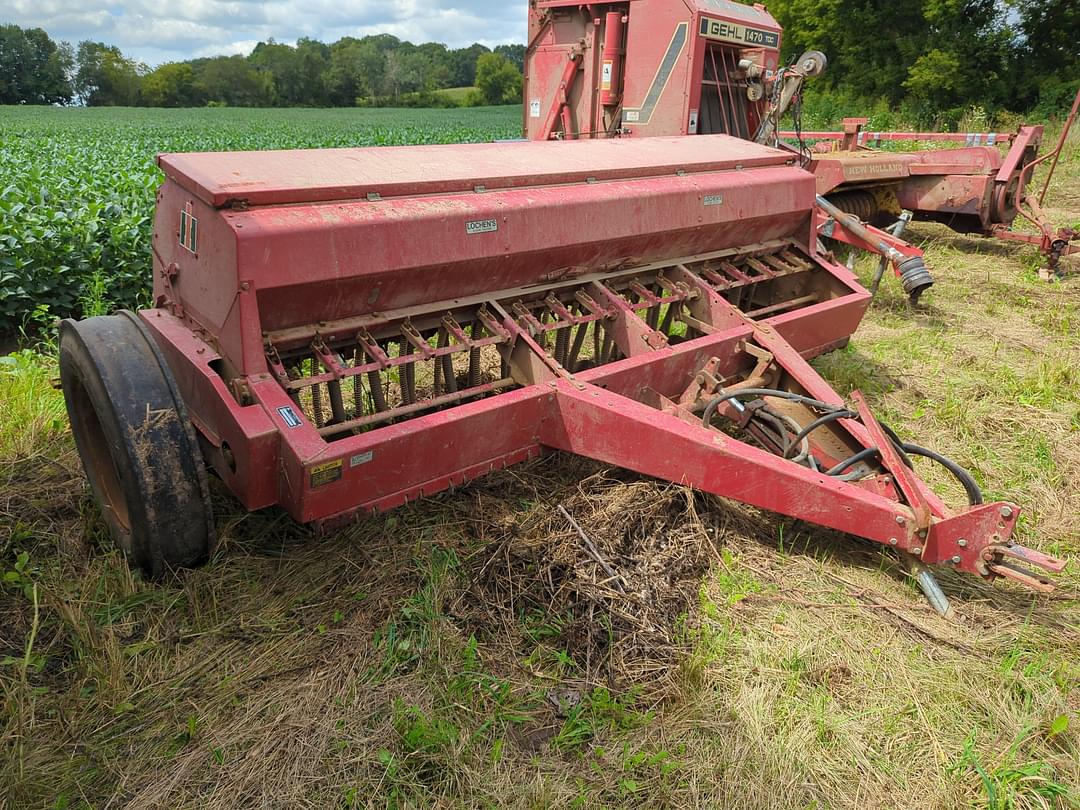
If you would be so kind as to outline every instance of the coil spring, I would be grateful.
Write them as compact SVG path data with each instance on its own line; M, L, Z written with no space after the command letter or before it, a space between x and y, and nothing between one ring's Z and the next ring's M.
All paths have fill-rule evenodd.
M875 218L880 209L876 198L871 192L860 190L854 190L829 196L828 200L843 212L854 215L864 222L868 222Z

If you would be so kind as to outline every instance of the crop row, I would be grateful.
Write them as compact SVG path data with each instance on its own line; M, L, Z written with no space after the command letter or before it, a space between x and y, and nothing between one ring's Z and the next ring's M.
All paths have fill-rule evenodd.
M0 107L0 332L30 328L59 316L95 314L117 307L133 307L148 303L150 278L150 236L155 189L162 179L154 158L160 152L250 150L486 141L520 134L520 113L517 107L461 110L183 110L69 109Z

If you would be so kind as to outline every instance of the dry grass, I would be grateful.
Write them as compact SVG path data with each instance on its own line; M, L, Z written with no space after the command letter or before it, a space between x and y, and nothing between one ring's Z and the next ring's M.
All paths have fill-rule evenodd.
M0 694L0 806L23 807L453 806L950 807L1075 807L1080 795L1080 563L1050 598L943 574L958 617L948 622L930 611L894 560L874 547L564 456L554 456L317 540L276 513L243 515L221 491L215 494L224 543L212 564L166 587L148 587L103 546L103 530L86 492L48 366L0 370L6 421L0 436ZM1023 540L1075 560L1080 548L1080 279L1044 285L1029 252L920 225L909 232L925 245L939 281L918 313L907 312L897 287L887 286L851 346L818 362L841 392L860 386L901 433L953 456L974 471L986 490L1024 504ZM1057 221L1080 220L1080 141L1075 140L1047 206ZM618 579L587 553L556 505L565 504ZM958 501L954 484L930 466L922 474Z

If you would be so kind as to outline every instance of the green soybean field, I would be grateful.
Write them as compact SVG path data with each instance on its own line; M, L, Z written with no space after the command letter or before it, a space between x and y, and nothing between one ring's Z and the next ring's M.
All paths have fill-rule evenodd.
M12 107L0 108L0 332L35 331L59 316L96 314L121 306L136 306L149 301L150 235L155 191L162 177L154 158L161 152L249 150L489 141L520 136L520 108L514 107L468 109L272 110L212 108L192 110Z

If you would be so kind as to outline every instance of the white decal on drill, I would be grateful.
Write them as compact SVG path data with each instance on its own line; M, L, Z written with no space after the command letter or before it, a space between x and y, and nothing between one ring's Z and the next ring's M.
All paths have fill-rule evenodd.
M350 459L350 468L356 467L369 462L373 460L373 451L366 451L366 452L354 455Z
M539 118L541 109L541 103L539 99L534 99L530 101L529 110L529 114L531 118Z
M471 235L494 232L498 231L498 221L495 219L468 221L466 224L466 234Z
M303 423L292 407L284 406L277 409L287 427L292 428L298 427Z
M703 202L704 206L718 206L723 204L723 194L716 194L714 195L708 195L703 198Z

